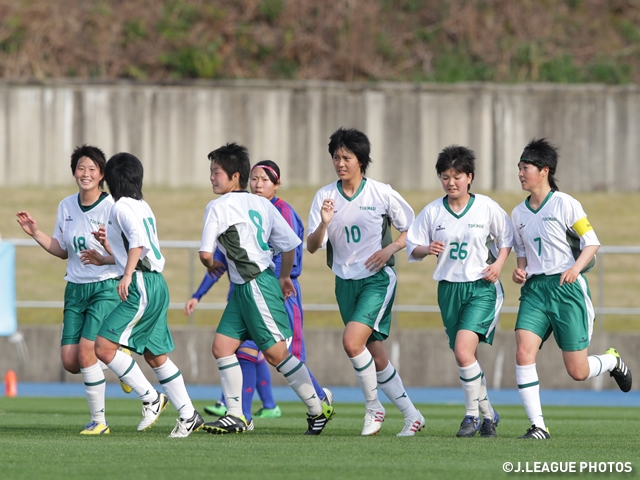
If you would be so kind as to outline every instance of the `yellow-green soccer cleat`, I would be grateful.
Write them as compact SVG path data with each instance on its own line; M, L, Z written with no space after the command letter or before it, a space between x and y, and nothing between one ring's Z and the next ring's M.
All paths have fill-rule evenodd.
M203 429L207 432L213 434L243 433L248 430L248 424L244 415L238 417L228 414L213 422L203 424Z
M624 392L630 392L632 385L632 379L631 372L621 359L620 355L615 348L609 348L604 354L610 354L616 357L616 365L613 370L610 371L610 376L614 378L618 385L620 389Z
M121 380L120 379L120 384L121 388L124 392L124 393L128 394L132 392L132 388L126 384ZM121 346L120 349L122 352L131 357L132 355L130 351L130 350L123 346Z
M100 435L109 434L110 430L108 424L98 423L93 421L84 426L84 430L79 433L85 435Z
M307 415L308 428L304 435L320 435L327 424L334 414L334 407L328 405L324 403L321 403L322 407L322 411L319 415L315 416Z

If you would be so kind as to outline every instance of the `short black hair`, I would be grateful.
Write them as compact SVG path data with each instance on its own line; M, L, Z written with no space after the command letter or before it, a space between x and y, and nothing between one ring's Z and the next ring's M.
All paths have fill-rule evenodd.
M139 159L135 155L128 153L122 152L114 155L110 158L106 164L105 171L105 180L112 196L116 201L124 196L138 200L143 200L142 190L144 169Z
M71 170L74 175L79 161L84 157L86 157L93 161L99 169L100 173L104 174L106 162L106 157L103 151L99 148L94 146L84 144L75 148L71 156ZM104 177L99 183L100 190L103 188Z
M359 162L362 175L364 176L369 165L372 161L370 157L370 152L371 146L368 137L362 132L356 129L341 127L333 133L330 138L330 142L328 146L329 153L333 156L337 149L344 148L355 155Z
M450 145L443 149L438 156L436 163L436 169L438 176L450 169L460 173L464 173L471 176L471 183L475 178L475 153L470 149L466 147L457 145ZM469 190L471 184L469 184L468 189Z
M256 168L262 168L269 179L274 185L278 185L280 182L280 170L277 164L271 160L263 160L253 165L252 170Z
M247 188L250 172L250 162L248 150L245 146L239 145L235 143L228 143L209 153L208 156L209 160L219 166L226 172L229 179L236 173L239 173L239 185L242 190Z
M548 180L552 190L559 191L554 175L558 164L558 153L559 147L549 142L546 138L536 139L534 138L527 144L522 153L519 162L522 162L534 165L540 170L546 166L549 170Z

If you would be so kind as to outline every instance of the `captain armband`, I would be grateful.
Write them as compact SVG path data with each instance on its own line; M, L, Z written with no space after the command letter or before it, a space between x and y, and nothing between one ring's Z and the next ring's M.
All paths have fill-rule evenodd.
M594 230L593 229L587 217L585 217L581 219L574 223L572 227L580 237L584 236L584 235L589 232Z

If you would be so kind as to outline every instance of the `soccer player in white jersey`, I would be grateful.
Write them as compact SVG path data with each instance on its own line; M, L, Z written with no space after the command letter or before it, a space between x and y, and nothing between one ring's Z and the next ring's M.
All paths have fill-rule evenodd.
M118 153L109 159L105 168L105 179L115 203L111 211L106 231L108 240L113 256L101 259L94 251L87 251L83 257L85 262L108 263L115 262L119 277L117 292L121 301L105 320L97 336L95 346L96 354L116 375L139 395L143 403L142 412L143 417L137 431L144 431L153 425L171 400L180 416L169 438L184 438L203 426L204 420L194 407L186 389L180 370L166 355L175 348L167 323L167 313L169 305L169 292L162 273L165 261L160 250L155 216L142 195L143 167L137 156L127 153ZM126 346L131 350L143 356L154 371L166 395L155 390L133 358L129 357L119 350L120 345Z
M322 188L316 194L310 210L307 249L312 254L326 244L328 265L336 275L335 291L340 313L344 323L343 346L354 368L365 398L366 410L362 435L369 436L379 432L386 415L377 393L379 387L404 415L405 424L398 436L413 436L426 425L424 418L409 399L399 375L389 360L383 344L389 334L392 307L396 288L396 275L393 268L394 254L405 246L406 233L414 217L414 212L406 201L388 185L366 178L365 174L370 161L370 142L365 134L355 129L340 128L330 136L329 151L339 180ZM401 232L394 242L391 237L391 225Z
M531 194L512 211L517 266L512 275L513 282L522 285L519 310L516 323L516 378L520 395L532 427L520 438L535 439L550 439L543 417L539 392L539 381L536 369L536 356L543 343L553 331L556 342L561 349L566 370L574 380L582 381L608 371L623 392L629 392L632 384L631 374L615 349L610 347L603 355L588 355L587 351L592 333L595 315L587 281L583 274L589 267L600 244L596 235L580 203L569 195L559 192L554 176L558 161L557 148L545 139L534 139L525 147L518 164L519 178L522 188Z
M460 437L473 437L479 429L481 437L495 437L500 416L492 407L488 397L484 373L477 359L477 350L480 342L492 344L503 300L503 289L498 277L513 245L513 233L509 217L499 205L487 196L470 193L470 186L475 177L475 153L464 146L453 145L441 150L436 163L436 171L446 195L428 204L420 213L409 229L407 237L407 251L410 263L421 260L427 255L437 255L437 262L433 277L438 282L438 302L450 347L454 353L465 398L466 414L456 435ZM484 419L480 425L480 412Z
M91 233L107 223L114 199L102 190L106 160L104 153L97 147L84 145L75 149L71 157L71 169L79 189L78 193L65 198L59 203L54 234L50 237L38 229L37 222L25 211L17 212L17 220L25 232L31 236L49 253L62 259L68 259L65 279L68 283L65 289L63 321L61 341L61 357L64 368L71 373L82 373L92 419L80 433L88 435L108 434L110 430L105 415L105 377L94 351L94 342L103 320L120 301L115 289L117 273L115 266L100 267L82 264L80 257L82 251L93 248L103 254L107 253Z
M220 276L224 271L224 264L212 257L217 245L227 258L229 278L235 285L216 331L212 348L220 372L221 384L227 405L227 414L215 422L205 424L204 429L213 435L247 431L247 422L242 411L242 392L243 376L236 352L244 340L252 339L263 353L267 361L281 372L291 387L308 408L306 435L319 435L334 413L333 407L319 400L305 364L288 351L286 342L293 334L285 307L285 299L296 293L290 275L294 262L295 248L302 242L274 205L266 198L248 193L246 189L250 173L250 163L247 148L231 142L211 152L208 156L210 162L210 176L213 192L221 196L208 204L205 210L200 259L211 275ZM282 252L279 282L274 273L273 255Z

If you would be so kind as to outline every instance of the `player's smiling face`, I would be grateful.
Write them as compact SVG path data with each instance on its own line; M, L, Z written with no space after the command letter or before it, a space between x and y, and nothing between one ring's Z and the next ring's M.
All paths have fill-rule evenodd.
M538 187L543 186L548 182L546 174L546 167L541 170L539 170L536 166L526 162L518 162L518 176L522 189L530 192Z
M74 175L77 184L81 191L90 191L99 188L100 181L103 179L104 175L94 161L87 157L82 157L77 163Z
M270 200L275 196L276 192L280 185L281 184L274 184L268 176L263 168L259 167L256 167L251 171L250 186L252 193L266 198Z
M362 178L361 167L360 163L355 155L350 151L343 147L342 147L335 150L333 156L333 162L334 168L339 178L344 182L350 183L350 182L355 181L359 182Z
M473 176L463 172L459 172L454 169L448 169L440 174L440 179L443 189L449 198L450 199L458 199L468 196L469 186L472 181Z
M231 179L229 177L226 171L220 166L214 162L211 162L210 169L210 179L212 187L214 193L222 195L239 189L239 173L234 173Z

